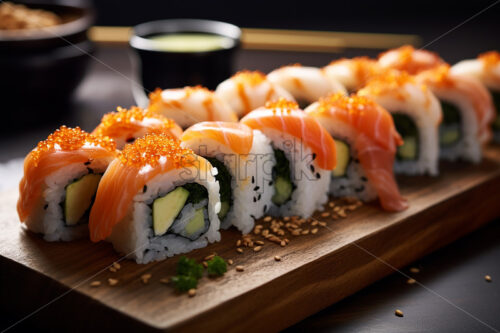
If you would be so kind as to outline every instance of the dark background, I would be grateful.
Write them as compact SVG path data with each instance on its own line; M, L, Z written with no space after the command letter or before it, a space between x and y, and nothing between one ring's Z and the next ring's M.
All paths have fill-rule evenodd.
M425 44L460 24L487 7L496 1L434 1L430 0L408 1L378 1L368 0L346 1L321 1L317 0L295 1L203 1L197 0L183 1L179 0L169 1L147 0L143 1L123 0L94 1L97 12L97 25L108 25L128 26L152 20L172 18L201 18L225 21L244 27L365 32L417 34L421 36ZM500 5L496 4L492 7L441 39L429 46L429 49L437 51L449 62L454 62L467 57L475 57L479 52L500 48Z

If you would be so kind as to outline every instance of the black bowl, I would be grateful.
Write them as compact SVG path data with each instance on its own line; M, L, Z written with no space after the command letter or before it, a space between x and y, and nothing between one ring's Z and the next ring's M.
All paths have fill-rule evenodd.
M229 77L233 73L234 55L240 44L241 31L237 26L227 23L207 20L189 19L172 19L168 20L156 21L141 24L134 27L130 43L131 47L135 50L138 56L133 60L143 86L146 93L152 91L156 88L174 88L188 86L202 85L210 89L215 89L218 83ZM232 40L231 46L204 52L175 52L156 49L148 37L171 33L205 33L223 36ZM141 97L142 91L137 94L137 88L135 92L137 102L142 104Z
M28 7L49 10L59 15L64 23L50 28L35 30L0 31L0 93L2 105L2 121L0 127L10 129L27 127L45 121L56 119L66 111L73 93L83 78L88 66L89 58L88 54L94 51L93 44L88 40L87 31L92 24L94 15L90 9L76 7L57 4L32 4L24 2Z

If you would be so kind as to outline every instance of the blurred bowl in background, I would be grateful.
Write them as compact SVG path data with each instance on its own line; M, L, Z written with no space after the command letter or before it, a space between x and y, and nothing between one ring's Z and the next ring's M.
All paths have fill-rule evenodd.
M134 27L130 42L131 47L135 50L137 56L133 58L134 67L143 89L138 85L133 86L134 96L138 105L147 106L147 98L145 94L159 87L163 89L200 85L213 89L222 81L229 77L233 72L235 51L240 47L241 31L237 26L227 23L216 21L192 19L171 19L144 23Z
M93 22L94 16L91 9L59 4L44 4L20 2L30 8L47 10L56 14L62 19L62 24L40 29L12 30L0 30L0 93L3 105L1 113L4 121L0 123L0 128L5 129L27 128L43 121L54 120L66 112L73 93L84 76L90 59L88 54L94 51L93 44L88 40L87 31Z

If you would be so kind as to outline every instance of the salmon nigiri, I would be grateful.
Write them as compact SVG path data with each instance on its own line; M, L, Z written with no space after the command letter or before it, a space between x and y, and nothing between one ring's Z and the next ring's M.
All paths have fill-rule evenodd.
M140 263L145 263L206 246L209 242L220 241L218 212L220 211L219 186L214 177L216 171L207 160L194 154L192 150L180 147L180 141L173 140L162 134L149 134L127 146L111 164L102 178L90 216L89 225L91 240L95 242L106 239L112 243L116 250L126 254Z
M336 164L336 156L334 140L318 121L304 113L295 102L281 99L277 102L268 102L265 107L260 108L251 112L241 119L242 123L254 129L258 129L271 140L276 161L272 174L275 193L272 198L273 207L270 214L310 216L316 209L320 209L327 200L330 181L330 175Z
M93 130L92 135L107 136L113 139L117 144L117 148L121 150L125 145L133 142L137 139L147 134L164 134L174 139L179 139L182 134L182 129L174 121L156 113L135 106L128 110L120 107L118 107L116 112L107 113L102 119L100 124Z
M332 181L330 187L330 193L335 196L355 196L365 201L373 200L378 196L383 208L388 211L401 211L408 207L406 200L401 196L393 174L393 167L397 145L402 145L402 140L396 129L390 113L368 98L356 95L333 94L306 108L306 113L318 120L329 132L335 139L337 155L337 166L332 173Z
M26 224L27 228L35 232L42 233L47 241L52 241L62 240L67 241L83 237L89 233L87 224L88 214L102 174L116 155L115 144L112 140L106 137L97 137L87 133L79 128L70 128L62 126L45 140L38 143L37 147L28 154L24 162L24 175L19 186L19 196L17 207L20 221Z
M221 210L218 215L221 221L221 228L227 228L233 225L243 233L248 233L254 228L254 220L264 215L271 206L271 198L273 194L271 167L274 163L274 156L269 140L258 130L254 130L241 123L213 122L201 122L187 129L182 136L182 145L192 149L196 153L209 160L212 165L217 168L218 172L216 178L220 183Z

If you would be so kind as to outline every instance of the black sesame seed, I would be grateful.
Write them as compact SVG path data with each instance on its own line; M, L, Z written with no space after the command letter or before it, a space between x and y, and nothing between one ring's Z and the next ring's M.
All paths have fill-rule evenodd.
M269 186L272 186L273 185L273 181L270 181L269 184Z
M317 156L316 153L313 153L312 158L312 160L315 160Z
M45 204L43 208L45 211L48 207L48 204Z
M319 173L316 173L316 178L318 179L322 178L321 177Z
M261 198L261 194L258 195L258 200L262 199Z
M261 188L259 186L255 186L253 190L256 191L257 191Z
M356 158L357 159L354 159L355 164L356 163L360 163L360 160Z
M264 214L267 210L267 205L264 205L263 210Z
M360 179L365 182L369 180L364 176L361 176Z
M251 214L252 215L250 215L252 219L256 220L256 217L255 216Z
M84 163L85 166L86 164L86 166L91 164L91 161L90 160Z
M257 201L256 197L253 197L253 202L256 202Z
M256 177L252 176L252 184L256 183L255 182L255 178Z
M131 137L127 139L126 140L127 143L131 143L135 141L135 138L133 137Z
M365 187L366 186L362 186L358 188L355 188L355 192L360 192L364 191Z
M310 168L311 172L314 173L315 171L315 169L313 165L311 163Z
M89 168L88 166L87 169L89 173L89 174L93 174L94 173L93 169Z
M147 190L147 185L144 185L143 188L143 192L144 194Z

